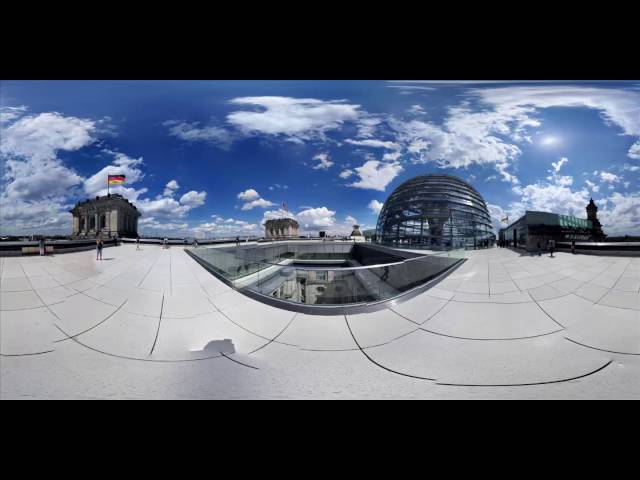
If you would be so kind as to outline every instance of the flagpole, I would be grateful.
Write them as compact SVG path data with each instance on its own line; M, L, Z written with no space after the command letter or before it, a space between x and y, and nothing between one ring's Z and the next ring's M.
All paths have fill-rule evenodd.
M107 179L108 193L108 197L109 195L109 174L107 171Z

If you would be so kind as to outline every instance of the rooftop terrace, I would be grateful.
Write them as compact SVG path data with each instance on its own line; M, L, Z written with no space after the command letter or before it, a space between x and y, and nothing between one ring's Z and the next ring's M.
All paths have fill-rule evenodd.
M503 248L465 252L467 260L436 286L404 301L400 297L374 312L340 315L309 315L276 308L239 293L206 271L178 245L166 250L154 245L126 245L105 249L103 261L96 261L94 251L42 257L9 257L0 259L0 398L640 398L640 259L557 253L554 258L524 256Z

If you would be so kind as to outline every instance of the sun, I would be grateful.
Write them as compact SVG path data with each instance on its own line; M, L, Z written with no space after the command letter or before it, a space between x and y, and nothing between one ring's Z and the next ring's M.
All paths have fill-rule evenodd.
M548 135L543 137L540 141L540 145L547 147L552 146L553 146L559 143L559 138L552 136Z

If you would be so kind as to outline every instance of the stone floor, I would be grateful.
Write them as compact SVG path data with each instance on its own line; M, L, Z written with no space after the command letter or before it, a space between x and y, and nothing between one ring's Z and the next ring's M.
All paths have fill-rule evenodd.
M399 301L375 313L340 316L309 316L267 306L234 291L202 269L179 246L164 250L159 247L125 245L104 250L104 261L96 261L94 251L51 256L0 259L0 398L553 398L640 398L640 259L558 254L553 258L524 256L501 248L467 253L468 260L437 286L405 302Z

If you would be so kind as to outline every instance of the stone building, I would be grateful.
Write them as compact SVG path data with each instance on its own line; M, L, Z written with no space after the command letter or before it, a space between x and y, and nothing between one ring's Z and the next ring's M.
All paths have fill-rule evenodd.
M587 219L591 221L592 225L592 236L591 240L598 242L603 241L606 237L602 229L602 225L597 217L597 212L598 208L595 204L592 198L586 208L587 215Z
M265 238L269 239L290 238L299 238L299 225L296 220L289 218L279 219L267 220L265 223Z
M108 194L108 195L91 199L77 203L69 212L73 214L72 235L77 236L95 236L99 234L104 237L116 236L123 237L136 237L138 227L138 218L142 215L135 206L120 194Z

